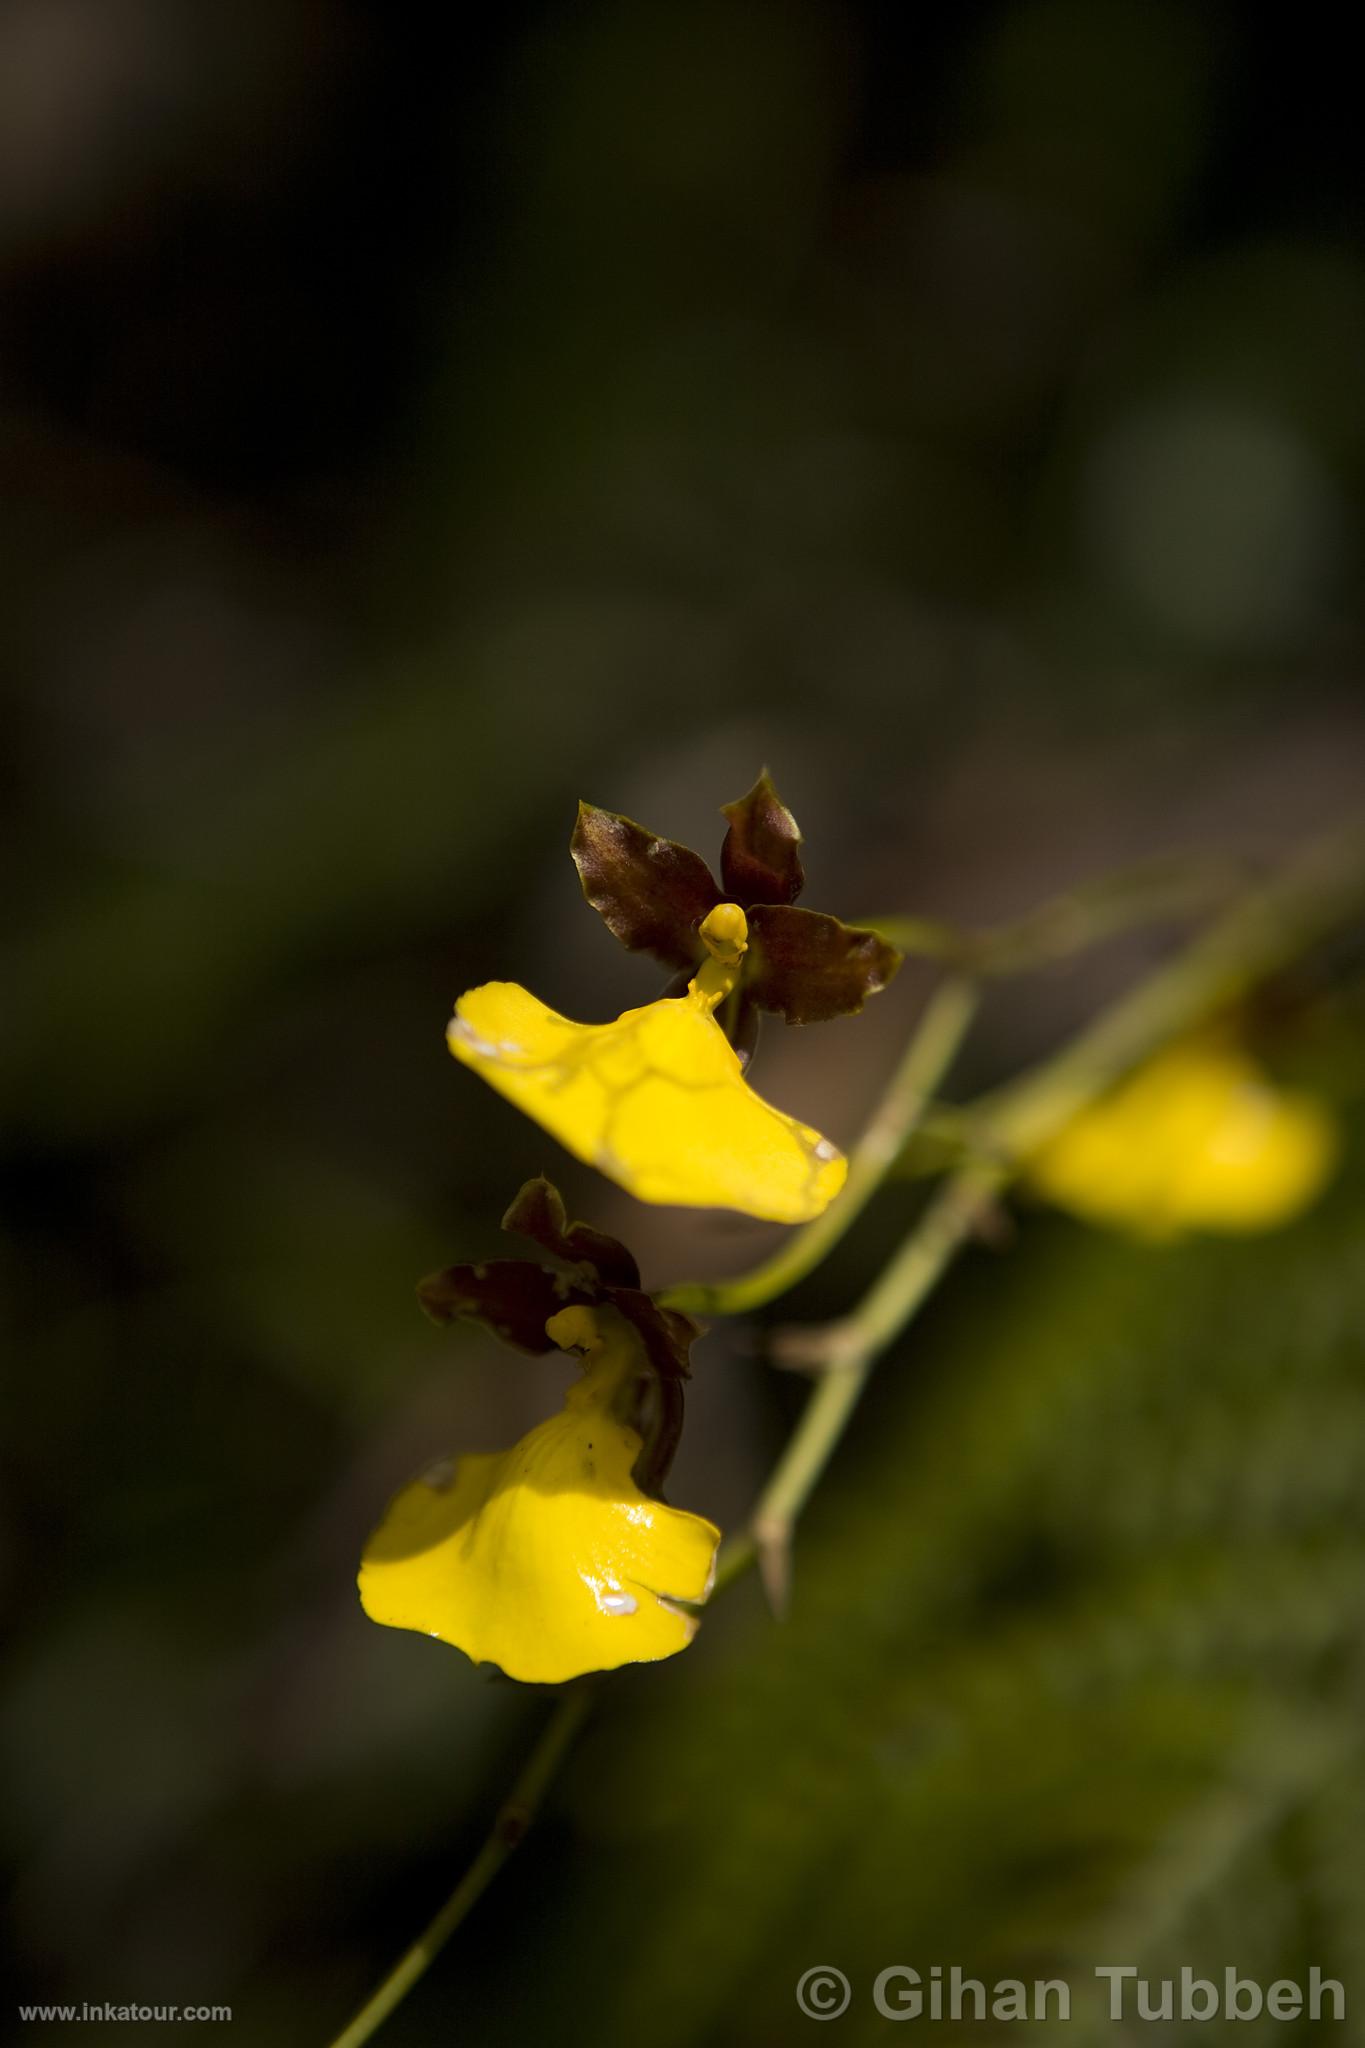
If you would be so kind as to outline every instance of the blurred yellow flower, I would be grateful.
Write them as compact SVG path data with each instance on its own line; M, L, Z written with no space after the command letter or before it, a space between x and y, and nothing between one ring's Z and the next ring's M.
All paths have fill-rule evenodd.
M1275 1088L1244 1052L1212 1041L1180 1044L1147 1062L1101 1101L1075 1118L1029 1165L1028 1180L1041 1196L1090 1222L1117 1227L1150 1239L1167 1239L1189 1230L1248 1234L1285 1225L1316 1198L1335 1165L1339 1144L1336 1124L1326 1106L1310 1095Z
M671 1656L691 1642L697 1620L676 1603L700 1604L710 1591L719 1532L709 1521L646 1496L631 1477L643 1443L631 1420L639 1387L653 1374L639 1331L613 1308L574 1305L549 1318L545 1332L560 1348L582 1354L584 1370L560 1414L540 1424L508 1452L466 1457L422 1477L398 1494L364 1552L359 1582L362 1605L374 1621L435 1636L521 1681L552 1684L589 1672Z
M709 954L682 997L661 999L599 1026L565 1020L516 983L488 983L461 996L446 1036L452 1053L553 1134L575 1156L595 1166L640 1199L651 1203L729 1207L774 1222L801 1223L821 1213L843 1185L847 1168L842 1154L816 1131L770 1106L753 1091L713 1012L731 991L748 941L744 912L733 904L718 904L699 928Z

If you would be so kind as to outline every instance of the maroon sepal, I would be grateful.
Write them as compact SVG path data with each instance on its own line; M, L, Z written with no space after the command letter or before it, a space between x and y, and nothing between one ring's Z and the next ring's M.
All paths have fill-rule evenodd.
M721 808L729 824L721 854L722 879L727 897L743 906L792 903L800 893L806 878L799 853L801 835L794 818L781 800L765 769L746 796Z
M605 1286L638 1288L640 1276L635 1258L619 1240L580 1222L570 1224L560 1192L542 1175L524 1183L503 1217L501 1227L505 1232L528 1238L553 1256L572 1264L586 1263L592 1267Z
M460 1317L478 1322L507 1344L534 1355L554 1349L545 1325L567 1305L608 1305L632 1323L641 1340L651 1372L641 1381L646 1407L642 1419L642 1446L635 1473L642 1490L659 1496L681 1434L690 1346L702 1330L687 1314L660 1306L640 1285L634 1256L616 1239L581 1223L570 1224L559 1191L543 1175L523 1184L502 1220L504 1229L529 1238L572 1270L556 1271L525 1260L501 1260L452 1266L425 1279L417 1287L422 1306L432 1319L445 1325Z
M650 1361L661 1378L683 1379L690 1375L690 1346L702 1334L701 1327L683 1312L661 1307L648 1293L636 1288L607 1289L606 1298L638 1331Z
M848 926L832 916L787 905L756 905L749 918L750 949L746 961L747 990L758 1004L795 1024L823 1021L860 1010L867 998L885 987L900 967L902 954L873 930Z
M570 845L586 899L598 911L615 937L629 950L645 950L674 968L694 967L706 952L697 934L700 923L721 898L721 892L704 861L687 847L657 837L629 819L581 802Z

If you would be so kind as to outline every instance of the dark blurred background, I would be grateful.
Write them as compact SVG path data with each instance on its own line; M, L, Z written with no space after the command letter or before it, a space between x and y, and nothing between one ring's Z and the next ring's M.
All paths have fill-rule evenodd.
M368 1625L352 1592L358 1548L392 1488L439 1454L506 1443L559 1397L561 1373L423 1324L411 1286L431 1266L497 1251L500 1210L528 1172L551 1171L576 1210L631 1238L655 1281L740 1267L772 1241L743 1220L636 1210L447 1059L442 1027L462 987L505 976L592 1018L658 991L581 904L565 844L580 794L716 854L718 815L766 760L807 834L812 906L990 921L1127 860L1218 847L1266 857L1360 803L1365 300L1357 70L1327 10L1109 0L441 7L344 0L4 0L0 7L0 561L11 958L2 1028L9 1399L0 1585L13 1637L0 1712L18 1997L230 2003L251 2048L324 2041L443 1895L545 1708L438 1645ZM745 1587L678 1664L623 1674L528 1852L383 2039L756 2044L806 2040L790 1989L808 1963L1033 1966L1171 1956L1349 1972L1360 1941L1365 1307L1360 1188L1350 1166L1319 1216L1269 1245L1138 1251L1032 1214L1005 1255L977 1252L887 1368L802 1536L794 1617L778 1633ZM673 1497L735 1525L800 1398L743 1327L705 1345ZM766 1037L758 1085L847 1143L912 1022L926 982L912 967L862 1020ZM1149 956L1142 939L1005 990L990 1006L959 1085L982 1083L1041 1051ZM1343 1098L1360 1085L1359 1005L1317 999L1291 1060ZM795 1304L814 1316L845 1306L910 1212L904 1189ZM834 2032L880 2039L865 1997Z

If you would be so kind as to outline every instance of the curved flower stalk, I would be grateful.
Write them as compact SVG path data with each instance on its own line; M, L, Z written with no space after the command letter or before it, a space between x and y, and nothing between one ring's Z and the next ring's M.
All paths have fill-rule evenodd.
M447 1269L419 1289L427 1311L439 1320L473 1317L522 1350L560 1349L580 1359L583 1375L569 1390L561 1413L542 1422L508 1451L445 1461L400 1491L365 1549L359 1581L362 1604L376 1622L433 1635L519 1680L553 1685L589 1672L671 1656L689 1643L698 1623L687 1607L703 1603L710 1589L720 1532L703 1518L667 1505L659 1496L682 1424L682 1382L696 1326L686 1316L659 1308L639 1287L634 1260L616 1240L567 1221L557 1193L546 1181L525 1186L504 1221L568 1263L565 1272L514 1259Z
M1086 1220L1158 1242L1192 1231L1238 1234L1272 1230L1292 1220L1318 1196L1335 1166L1339 1147L1337 1126L1327 1107L1308 1094L1276 1088L1244 1051L1216 1041L1185 1041L1156 1055L1109 1094L1076 1116L1029 1164L1027 1178L1035 1193Z
M847 1162L821 1134L764 1102L747 1084L744 1072L763 1008L802 1024L856 1011L891 979L902 956L878 934L794 905L804 883L799 830L765 773L745 797L723 809L729 825L721 858L723 887L691 849L661 839L626 818L582 804L570 847L588 900L627 949L647 951L682 977L666 996L600 1026L566 1020L516 983L488 983L461 996L446 1035L452 1053L554 1134L567 1149L648 1203L731 1208L764 1220L798 1225L820 1215L843 1185Z

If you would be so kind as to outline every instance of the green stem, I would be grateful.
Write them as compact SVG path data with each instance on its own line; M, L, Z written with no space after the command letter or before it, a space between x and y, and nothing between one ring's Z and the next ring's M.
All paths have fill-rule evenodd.
M809 1346L800 1344L805 1333L791 1333L784 1348L788 1362L809 1364L821 1372L800 1421L757 1501L748 1530L728 1544L718 1564L715 1591L721 1591L757 1562L772 1607L781 1612L789 1589L791 1541L797 1521L843 1435L880 1355L914 1317L959 1249L977 1226L984 1210L1008 1175L1000 1162L978 1157L959 1168L944 1184L888 1266L848 1318L810 1333Z
M588 1687L573 1687L562 1694L476 1856L434 1918L345 2029L335 2039L331 2048L361 2048L413 1987L521 1842L590 1711L593 1695Z
M921 918L878 917L861 920L907 953L943 960L987 978L1025 972L1067 957L1122 932L1211 910L1249 880L1246 864L1226 856L1197 859L1165 856L1140 863L1049 899L1011 922L972 931Z
M1128 1070L1164 1044L1197 1029L1277 971L1358 910L1365 899L1365 833L1354 827L1319 842L1286 874L1242 900L1182 952L1115 1003L1059 1053L1019 1079L973 1105L964 1113L969 1132L982 1147L1025 1158Z
M851 1154L847 1180L839 1196L818 1218L792 1234L773 1256L738 1277L714 1283L680 1284L663 1291L658 1298L666 1305L694 1314L738 1314L750 1312L791 1289L817 1266L857 1220L903 1150L968 1029L979 998L974 983L956 975L944 981L930 997L918 1027L871 1121Z

